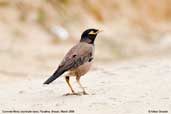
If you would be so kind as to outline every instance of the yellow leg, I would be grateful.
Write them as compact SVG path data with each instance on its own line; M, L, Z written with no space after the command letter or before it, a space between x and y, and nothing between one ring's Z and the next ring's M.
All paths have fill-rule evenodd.
M84 88L80 82L80 77L78 75L76 78L77 82L83 91L83 94L86 95L87 95L87 94Z
M68 76L66 76L65 79L69 87L73 94L75 93L69 81L70 77Z

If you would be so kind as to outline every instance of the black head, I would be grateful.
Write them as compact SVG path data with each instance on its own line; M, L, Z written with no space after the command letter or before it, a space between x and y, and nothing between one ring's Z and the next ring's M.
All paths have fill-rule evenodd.
M90 44L94 44L94 41L98 33L102 31L101 30L95 29L89 29L85 30L82 34L80 42L85 42Z

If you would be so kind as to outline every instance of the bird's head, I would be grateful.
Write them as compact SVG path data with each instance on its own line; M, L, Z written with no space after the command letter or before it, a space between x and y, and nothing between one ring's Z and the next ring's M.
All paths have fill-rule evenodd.
M80 42L85 42L90 44L94 44L94 41L96 37L99 32L102 32L102 30L94 29L88 29L86 30L82 33Z

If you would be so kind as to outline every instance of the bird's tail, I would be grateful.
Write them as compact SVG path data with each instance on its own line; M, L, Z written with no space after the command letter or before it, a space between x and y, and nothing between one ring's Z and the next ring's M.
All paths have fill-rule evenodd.
M57 70L51 77L46 80L43 84L49 84L62 75L65 71L64 70L60 71L62 70Z

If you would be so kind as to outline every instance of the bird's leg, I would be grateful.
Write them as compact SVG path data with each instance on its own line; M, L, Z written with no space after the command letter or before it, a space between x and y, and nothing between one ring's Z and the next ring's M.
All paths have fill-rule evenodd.
M68 85L71 90L72 93L70 94L71 93L66 94L66 96L69 95L80 95L76 93L75 93L69 81L70 77L68 76L66 76L65 79Z
M68 76L66 76L65 79L69 87L73 94L74 93L75 93L69 81L70 79L70 77Z
M80 76L77 76L76 78L77 82L83 91L84 96L85 95L88 95L88 92L87 94L84 88L80 82Z

